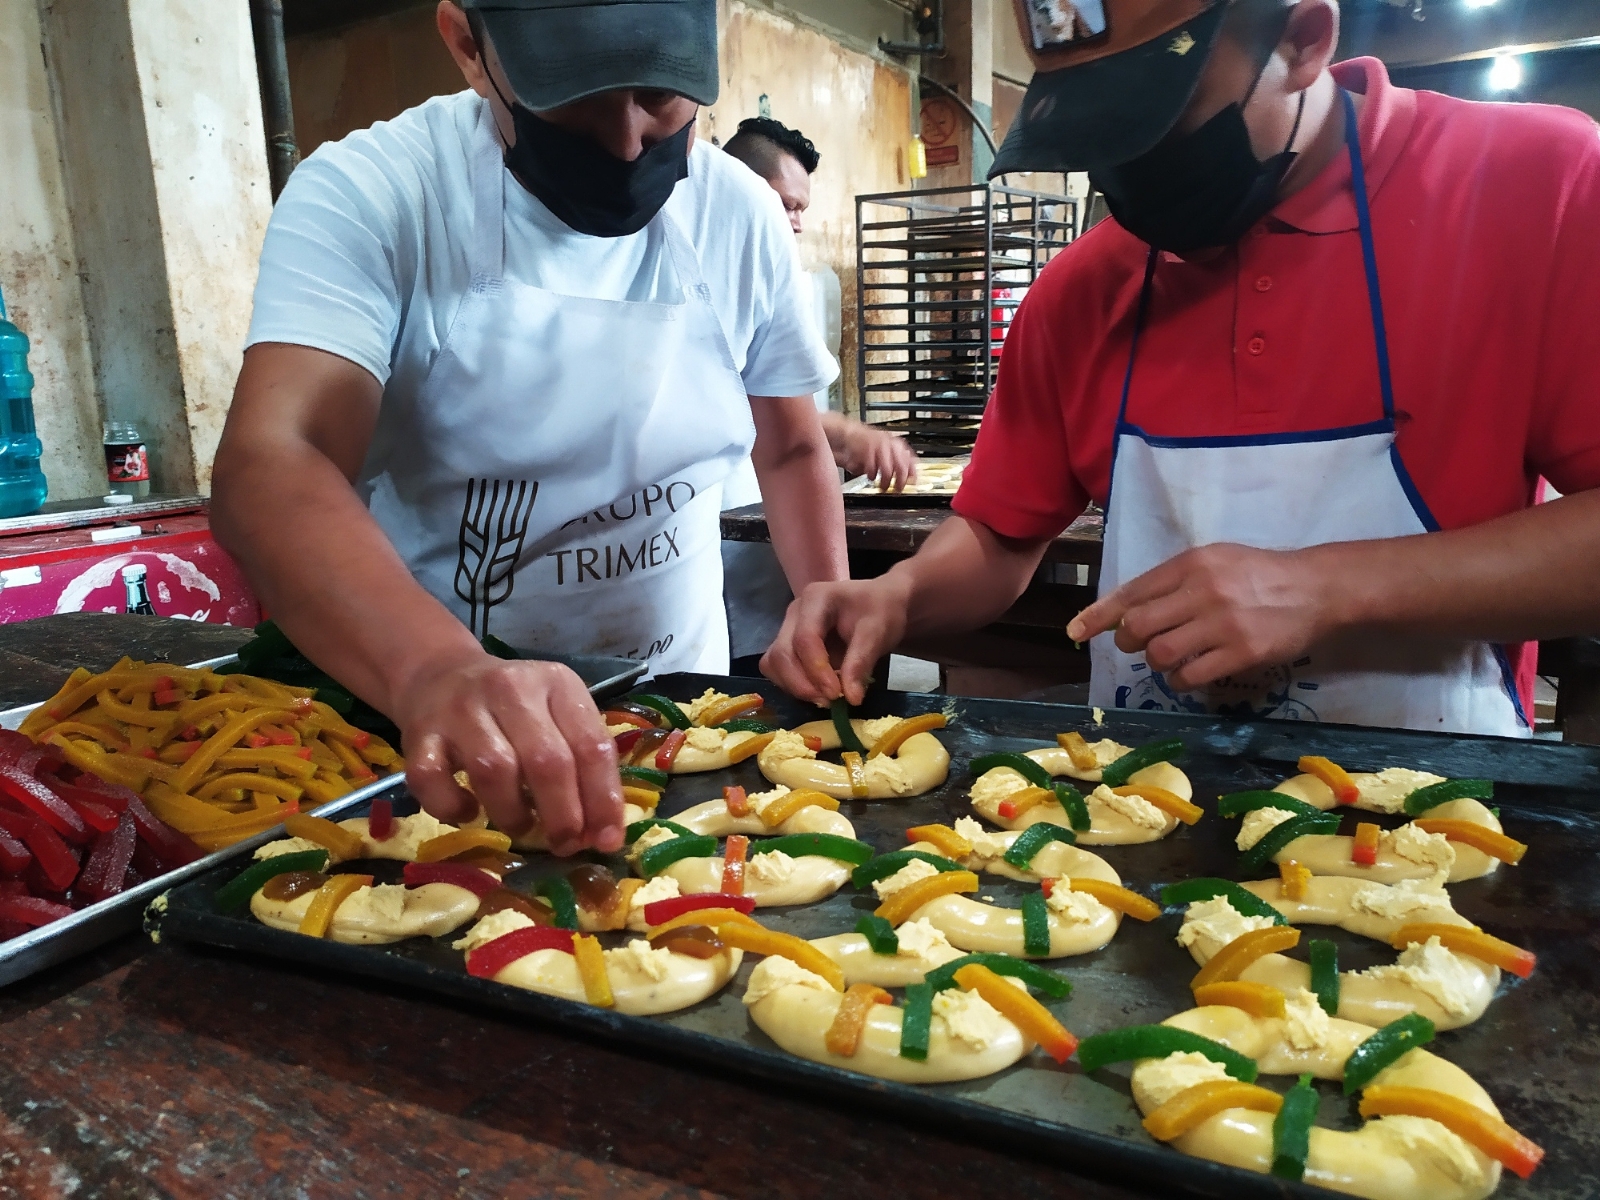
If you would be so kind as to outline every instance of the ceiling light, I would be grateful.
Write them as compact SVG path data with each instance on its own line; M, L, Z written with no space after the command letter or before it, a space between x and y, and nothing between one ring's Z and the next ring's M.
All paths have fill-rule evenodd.
M1465 6L1470 9L1476 9L1489 7L1495 4L1498 0L1465 0Z
M1520 57L1507 54L1497 54L1493 59L1487 78L1487 86L1492 91L1513 91L1520 87L1523 81L1523 66Z

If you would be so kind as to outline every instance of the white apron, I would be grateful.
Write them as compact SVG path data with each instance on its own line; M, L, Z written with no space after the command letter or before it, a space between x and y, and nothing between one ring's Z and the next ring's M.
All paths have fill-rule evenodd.
M1189 548L1224 542L1287 551L1334 542L1399 537L1439 529L1411 481L1395 445L1394 403L1366 185L1353 102L1341 91L1376 347L1382 410L1371 423L1345 428L1234 437L1172 438L1153 435L1129 420L1129 398L1139 335L1145 323L1157 255L1152 251L1146 271L1117 425L1100 584L1101 596ZM1503 648L1485 643L1434 642L1366 633L1320 647L1296 661L1217 681L1199 693L1178 693L1137 654L1122 653L1109 632L1092 639L1091 703L1101 706L1334 722L1490 735L1525 736L1530 733Z
M664 245L664 302L627 302L569 296L514 282L504 276L506 170L486 107L473 168L472 286L427 377L414 393L387 392L362 487L370 509L416 579L479 636L489 632L520 649L647 658L653 674L681 670L725 674L728 664L718 517L723 479L754 443L750 406L691 244L664 209L648 228Z

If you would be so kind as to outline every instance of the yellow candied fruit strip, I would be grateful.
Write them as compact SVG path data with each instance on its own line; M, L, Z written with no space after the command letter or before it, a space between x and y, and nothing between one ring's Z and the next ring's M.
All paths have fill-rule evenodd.
M615 1007L615 1001L608 977L603 948L597 938L591 935L579 935L574 938L573 952L587 1001L592 1005L604 1008Z
M299 801L304 789L290 781L266 776L258 773L238 772L224 774L198 788L194 793L197 799L208 800L217 797L219 793L236 789L265 792L277 796L286 801Z
M185 762L171 782L176 789L188 793L210 770L222 754L235 748L238 742L260 725L293 719L294 714L286 709L262 708L247 711L230 718L226 724L202 744L201 748Z
M1284 1018L1286 1011L1286 997L1279 988L1261 983L1238 980L1227 980L1202 985L1193 991L1196 1004L1200 1006L1218 1005L1242 1010L1257 1018Z
M1035 786L1031 786L1004 797L1000 804L1007 806L1009 814L1008 820L1020 817L1035 807L1049 803L1059 803L1053 791Z
M1442 834L1449 840L1471 846L1494 858L1509 864L1519 863L1529 847L1504 834L1472 821L1447 818L1423 818L1414 820L1413 825L1425 832Z
M837 799L812 789L796 789L770 803L760 814L763 823L768 829L775 828L806 807L818 807L834 811L838 810L840 803Z
M1297 946L1301 935L1300 929L1287 925L1275 925L1250 931L1222 947L1200 970L1191 982L1191 989L1197 989L1211 983L1234 980L1253 963L1268 954L1280 952Z
M1089 771L1099 769L1100 765L1094 753L1083 736L1076 732L1057 734L1058 745L1067 752L1074 768L1081 771Z
M1340 765L1323 756L1302 756L1298 761L1298 769L1319 779L1328 786L1339 804L1354 804L1360 799L1359 790L1345 769Z
M287 747L229 751L219 757L218 766L225 769L271 768L285 773L299 779L308 779L316 776L317 766L308 759L300 757Z
M1309 868L1295 860L1289 859L1280 863L1280 892L1285 899L1297 901L1303 900L1306 896L1313 873Z
M1077 1039L1038 1001L1025 990L1012 985L986 966L975 963L959 968L954 975L955 982L966 991L974 992L1019 1029L1023 1036L1036 1043L1059 1062L1064 1062L1076 1050Z
M694 724L706 727L719 725L725 721L760 709L765 700L758 694L748 693L727 698L712 705L700 714L700 718Z
M1194 825L1204 814L1204 809L1183 799L1169 790L1146 784L1131 783L1111 789L1115 795L1127 797L1139 797L1187 825Z
M1543 1159L1544 1150L1496 1116L1456 1096L1430 1089L1380 1085L1366 1088L1359 1106L1359 1114L1364 1118L1397 1115L1419 1116L1436 1121L1489 1157L1494 1159L1526 1180Z
M862 799L869 798L869 789L865 774L864 761L859 753L852 751L844 751L841 756L841 760L847 772L852 798Z
M659 804L661 797L661 793L649 788L624 785L622 791L624 802L652 812Z
M318 890L298 928L299 933L318 938L326 936L338 907L359 889L373 885L373 877L368 875L342 874L330 877Z
M873 984L855 983L847 990L839 1009L825 1036L825 1045L829 1052L844 1057L852 1057L857 1053L871 1008L880 1005L892 1006L893 998L887 991Z
M1152 921L1161 915L1161 906L1152 900L1121 886L1097 879L1084 877L1069 877L1064 880L1071 890L1083 892L1092 896L1108 907L1127 916L1142 922Z
M731 908L705 908L686 912L663 923L649 928L649 936L653 938L675 929L690 926L701 926L716 928L731 924L744 924L758 929L765 928L748 915Z
M884 918L894 927L902 924L924 905L942 896L954 894L978 892L980 884L978 876L970 871L947 871L918 881L888 897L876 910L875 915Z
M727 946L751 953L788 958L799 966L820 976L837 991L844 992L844 979L842 967L810 943L793 935L773 931L753 922L747 925L729 920L716 926L717 935Z
M94 677L87 669L81 667L73 670L56 694L28 715L19 727L19 732L30 737L35 737L54 722L66 718L74 710L56 711L61 703Z
M944 713L932 712L904 719L888 730L870 747L868 759L896 753L907 739L917 734L947 727L948 720Z
M303 838L326 848L337 861L347 861L363 857L365 843L361 836L324 818L295 813L284 818L285 831L291 837Z
M973 847L970 841L962 836L949 826L942 824L930 824L907 829L907 843L926 842L933 845L943 856L958 860L973 854Z
M776 736L775 731L747 739L729 748L727 752L730 763L735 764L746 760L758 754L768 746Z
M416 861L423 863L441 861L471 849L486 848L504 852L510 849L512 839L505 833L487 829L458 829L425 841L418 847Z
M1144 1119L1143 1124L1152 1137L1164 1142L1169 1142L1192 1130L1211 1117L1231 1109L1241 1109L1276 1114L1282 1107L1282 1096L1261 1086L1230 1079L1202 1083L1181 1092L1153 1111Z

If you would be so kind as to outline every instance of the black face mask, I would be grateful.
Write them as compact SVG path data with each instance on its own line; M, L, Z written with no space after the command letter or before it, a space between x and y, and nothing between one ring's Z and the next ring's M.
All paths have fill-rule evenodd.
M505 150L505 163L518 180L560 220L578 233L601 237L619 237L636 233L647 225L667 202L677 182L688 176L688 145L694 119L672 136L652 146L631 162L616 158L594 140L543 120L519 102L507 101L491 78L491 84L512 114L517 141Z
M1256 158L1243 115L1243 102L1230 105L1190 134L1167 138L1137 160L1091 173L1092 184L1104 194L1110 212L1126 230L1157 249L1180 253L1232 244L1275 206L1279 187L1297 155L1292 150L1306 100L1302 91L1294 127L1283 152L1264 162Z

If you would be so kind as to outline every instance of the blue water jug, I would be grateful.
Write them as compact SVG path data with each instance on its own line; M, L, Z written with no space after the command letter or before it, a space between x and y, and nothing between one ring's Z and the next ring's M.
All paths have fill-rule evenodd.
M33 380L27 364L29 340L7 317L3 297L0 293L0 518L31 514L41 507L47 494L47 481L40 468L42 445L36 433L31 396Z

